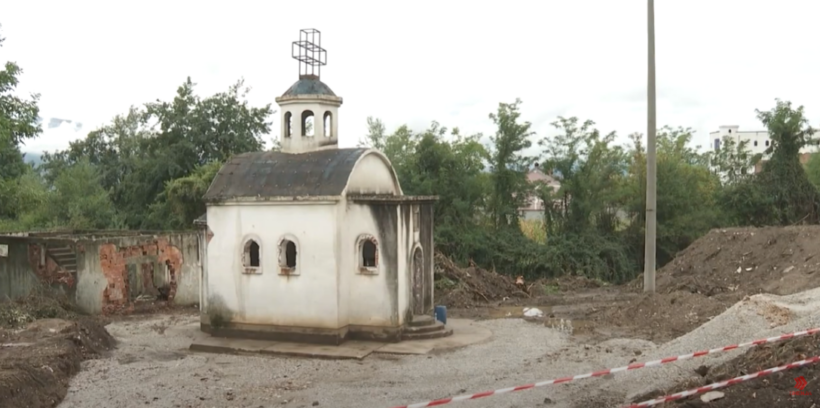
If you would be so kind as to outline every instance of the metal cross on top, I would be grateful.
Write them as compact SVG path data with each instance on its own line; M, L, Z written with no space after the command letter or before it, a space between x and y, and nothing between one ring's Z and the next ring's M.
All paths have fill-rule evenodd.
M302 29L300 32L300 40L292 42L292 58L299 61L299 76L311 76L320 77L321 67L327 65L326 56L326 50L321 47L321 31L314 29Z

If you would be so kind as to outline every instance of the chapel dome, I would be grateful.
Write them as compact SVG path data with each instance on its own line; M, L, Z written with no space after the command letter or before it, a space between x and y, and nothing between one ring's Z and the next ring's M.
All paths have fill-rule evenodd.
M321 81L317 75L301 75L299 80L292 85L281 97L305 95L315 95L336 96L329 86Z

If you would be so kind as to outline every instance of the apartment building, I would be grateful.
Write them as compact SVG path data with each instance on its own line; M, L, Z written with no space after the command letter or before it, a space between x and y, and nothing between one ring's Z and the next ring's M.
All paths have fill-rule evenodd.
M736 143L748 141L747 147L752 154L764 154L764 159L759 163L755 166L755 173L759 172L762 168L762 164L766 161L767 157L765 153L766 149L772 144L768 132L764 130L754 131L740 131L739 126L733 125L729 126L720 126L718 131L710 132L710 138L713 150L718 151L721 147L721 143L724 137L728 136L733 138ZM800 150L800 161L805 164L809 159L811 154L818 152L818 146L807 146ZM820 132L817 132L814 136L820 138Z

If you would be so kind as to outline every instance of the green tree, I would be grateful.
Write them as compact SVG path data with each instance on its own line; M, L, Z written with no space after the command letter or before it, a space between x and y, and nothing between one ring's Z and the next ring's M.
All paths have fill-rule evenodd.
M36 138L42 131L39 121L38 94L30 95L30 99L21 98L15 94L22 70L15 62L7 61L0 72L0 224L7 227L13 223L20 214L22 198L17 196L24 193L25 182L22 186L19 179L31 170L25 163L19 145L30 139ZM0 48L6 39L0 37Z
M489 159L492 175L492 192L488 204L496 230L503 227L513 229L520 232L518 214L518 210L526 201L531 188L527 180L526 175L534 160L522 152L532 146L530 138L533 134L530 130L531 122L520 122L520 98L513 103L500 103L496 112L489 115L497 127L495 135L491 136L492 145Z
M582 123L575 117L567 118L560 117L552 124L560 133L541 140L540 144L546 148L543 159L544 167L559 175L562 187L559 191L543 197L545 202L553 202L557 199L560 204L546 207L545 222L548 237L570 232L586 232L594 229L604 233L613 233L617 226L617 212L622 203L622 190L624 175L626 171L626 155L622 148L613 145L616 136L614 132L602 136L598 130L594 128L594 122L588 120Z
M772 156L764 165L758 177L759 187L763 192L764 199L760 204L761 209L756 212L761 213L768 211L773 217L768 221L783 225L789 225L802 222L813 223L819 222L818 213L820 206L820 194L817 189L809 180L805 170L799 160L799 152L803 147L817 145L818 141L813 138L815 130L809 126L803 107L793 108L791 103L777 100L774 108L768 111L757 110L758 117L767 128L771 142L765 153Z
M379 150L384 150L387 137L385 126L379 118L368 117L367 120L368 133L364 137L359 140L358 145L360 147L367 147Z
M23 216L24 224L27 228L67 228L85 230L117 228L121 227L117 217L117 213L108 193L102 186L98 169L87 160L81 160L65 168L56 178L48 190L38 191L32 180L29 190L33 193L29 201L37 203Z
M555 135L543 138L539 143L544 149L542 161L544 169L554 174L562 184L558 191L538 189L545 204L545 227L547 231L547 246L536 249L540 253L531 263L548 275L557 275L567 273L615 281L622 281L634 276L634 263L628 256L630 251L618 235L619 215L623 207L627 159L624 149L614 145L615 133L603 135L594 126L594 122L588 120L583 122L574 117L568 118L559 117L552 125L559 131ZM521 254L522 259L528 255Z
M270 131L269 117L273 112L269 104L261 107L251 107L247 101L248 89L241 80L225 91L203 99L194 93L195 84L188 78L177 90L175 98L169 102L158 101L132 108L127 114L115 117L111 124L91 132L85 140L74 142L67 150L44 156L45 163L43 167L48 180L54 180L65 167L82 160L87 160L99 168L101 184L108 191L126 226L130 228L168 228L155 211L146 210L165 198L161 195L170 181L190 176L198 168L212 162L224 162L233 154L262 150L264 146L262 136Z
M809 180L816 188L820 189L820 153L812 153L810 158L805 167L806 172Z
M671 260L676 254L712 228L720 225L720 214L717 197L720 186L719 176L709 169L711 154L699 154L696 147L691 146L693 131L687 128L672 128L668 126L657 130L657 222L657 261L660 266ZM628 240L633 244L635 260L642 261L645 214L646 155L641 135L637 134L633 136L632 162L630 167L631 179L627 196L630 198L628 208L632 221L627 232Z
M708 153L707 157L712 170L717 174L724 185L733 185L751 180L754 174L753 167L759 163L762 158L762 154L752 154L748 147L749 140L745 140L737 143L733 137L729 136L725 136L721 139L719 149Z
M0 139L15 146L29 139L37 137L42 130L39 124L39 108L37 103L39 99L39 94L30 95L30 99L23 99L13 93L19 83L18 77L24 72L15 62L7 61L0 73ZM6 39L0 37L0 48Z
M164 191L160 194L150 208L151 218L149 223L161 229L189 229L196 218L206 212L206 206L202 199L223 163L215 161L197 167L191 175L183 177L166 182Z

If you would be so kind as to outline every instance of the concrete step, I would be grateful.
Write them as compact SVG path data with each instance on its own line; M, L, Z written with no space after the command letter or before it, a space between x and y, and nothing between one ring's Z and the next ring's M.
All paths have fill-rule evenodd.
M76 256L55 256L52 254L49 256L56 261L58 263L62 265L65 264L72 264L70 263L76 264L77 260Z
M440 331L444 330L445 326L444 324L436 320L433 325L419 326L410 326L406 327L404 332L407 333L417 334L422 333L427 333L436 331Z
M433 325L437 322L435 320L432 316L424 315L414 315L409 325L413 327L428 326Z
M64 247L58 247L48 248L47 253L55 262L69 272L77 272L77 257L75 252L68 246Z
M423 333L404 333L401 340L420 340L441 338L449 336L453 334L453 329L443 329L431 332Z

